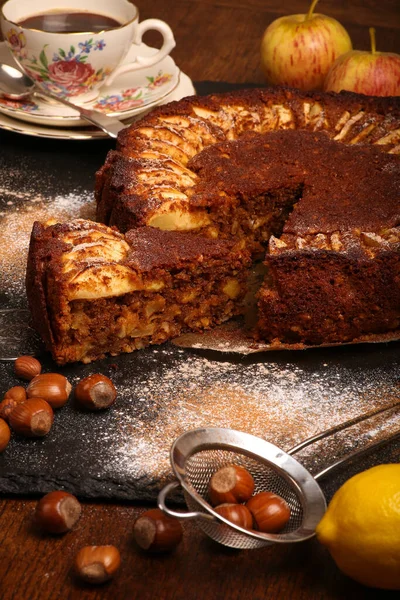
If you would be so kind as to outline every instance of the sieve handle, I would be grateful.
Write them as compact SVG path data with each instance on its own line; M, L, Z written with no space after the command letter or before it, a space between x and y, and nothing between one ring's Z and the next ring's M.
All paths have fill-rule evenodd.
M181 487L179 481L175 481L166 485L160 492L158 496L158 507L168 516L184 520L198 519L198 518L209 521L218 521L211 515L206 513L198 512L181 512L175 511L167 507L165 502L168 495L173 491Z

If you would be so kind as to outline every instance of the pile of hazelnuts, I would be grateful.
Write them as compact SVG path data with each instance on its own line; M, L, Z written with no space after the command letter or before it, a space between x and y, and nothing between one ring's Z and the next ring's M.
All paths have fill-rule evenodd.
M215 512L225 519L246 530L254 530L264 533L279 533L285 526L290 518L290 508L287 502L280 496L269 491L262 491L254 494L255 484L253 477L247 469L240 465L232 464L223 467L213 474L209 483L208 492L210 502L214 507Z
M10 440L12 429L16 434L26 437L42 437L48 434L53 424L54 418L54 411L65 405L70 397L72 386L64 375L57 373L42 373L42 365L35 357L27 355L18 357L14 364L14 372L17 377L28 382L27 387L16 385L7 390L0 404L0 453L6 448ZM74 397L77 405L87 410L95 411L107 408L115 402L117 392L111 380L102 374L93 374L81 380L74 389Z

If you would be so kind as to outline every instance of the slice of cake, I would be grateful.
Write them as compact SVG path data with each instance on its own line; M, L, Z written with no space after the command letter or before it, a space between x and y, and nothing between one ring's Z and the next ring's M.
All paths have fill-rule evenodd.
M318 344L346 342L390 332L400 334L400 161L398 157L385 154L372 147L360 146L353 148L328 141L316 144L314 152L315 163L310 162L302 140L296 140L303 155L302 163L306 176L301 200L295 205L284 226L282 235L278 239L271 237L265 260L269 274L259 294L259 310L258 333L261 339L272 342ZM330 157L324 168L320 168L323 156Z
M130 231L124 235L104 225L78 219L65 224L44 225L35 222L31 238L27 271L27 293L34 323L58 365L74 361L89 362L109 354L114 355L165 341L187 330L199 331L222 322L239 313L246 288L247 269L250 263L249 252L233 242L212 240L175 232L165 232L146 227Z
M358 230L304 235L283 234L279 239L271 238L266 261L269 271L269 278L264 283L259 293L258 337L275 345L299 343L313 345L349 342L361 339L374 341L376 334L392 333L394 339L400 336L400 227L387 228L382 227L378 233Z

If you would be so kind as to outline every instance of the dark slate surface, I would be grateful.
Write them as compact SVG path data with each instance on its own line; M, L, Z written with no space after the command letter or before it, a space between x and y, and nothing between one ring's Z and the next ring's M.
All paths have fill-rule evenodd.
M46 371L60 370L74 383L90 373L101 372L111 377L119 390L118 409L96 414L84 413L76 408L72 400L56 416L52 432L43 440L29 440L13 437L9 446L0 457L0 492L7 494L43 493L58 488L65 488L81 497L153 500L162 484L169 477L168 452L172 440L174 414L173 387L181 397L186 385L192 392L197 378L214 366L221 375L221 384L247 381L250 388L257 366L271 364L275 378L281 366L285 373L296 373L297 385L310 386L310 395L318 402L318 394L334 407L336 398L341 398L344 382L351 391L355 415L358 409L358 389L361 396L364 389L382 402L399 398L400 366L400 343L317 350L297 353L271 353L245 357L229 354L223 355L205 351L181 350L168 343L161 349L150 348L137 353L104 360L91 365L73 365L60 369L55 366L28 325L28 315L24 293L11 293L2 279L0 285L0 394L18 382L13 374L11 357L34 351L39 354ZM107 151L115 146L111 139L79 142L41 139L0 131L0 188L23 190L32 186L32 173L35 174L35 192L41 196L74 193L90 194L93 187L94 174L104 161ZM132 464L117 462L115 448L123 444L130 432L137 443L147 445L137 465L132 451ZM392 442L382 451L375 451L366 461L357 463L355 469L385 461L398 461L400 452L398 442ZM199 94L223 91L241 86L222 83L201 82L195 85ZM323 484L329 497L339 484L354 471L346 467L341 473ZM8 214L10 197L4 191L0 196L0 210ZM201 416L201 405L197 409L196 424L207 425L209 416ZM12 196L13 210L23 207L24 200ZM169 422L164 436L155 428L159 422ZM165 461L159 470L154 457L158 451ZM192 369L185 381L184 368L189 363ZM153 400L154 382L159 382L159 388ZM174 372L180 373L177 382L170 380ZM219 424L218 415L213 415L213 424ZM135 430L136 421L142 431ZM148 463L143 459L148 452Z

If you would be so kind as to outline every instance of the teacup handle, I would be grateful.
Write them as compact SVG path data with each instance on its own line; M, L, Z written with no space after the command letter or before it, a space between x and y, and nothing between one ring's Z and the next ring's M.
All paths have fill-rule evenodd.
M141 45L144 33L149 30L157 30L163 37L163 44L156 54L149 57L137 56L135 61L116 68L106 81L104 85L107 86L111 85L117 76L127 72L132 71L151 66L157 63L167 56L175 46L176 44L172 30L166 23L158 19L148 19L138 24L133 44Z

